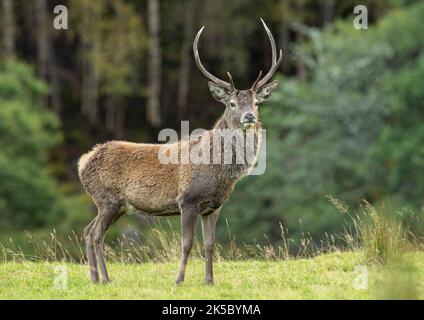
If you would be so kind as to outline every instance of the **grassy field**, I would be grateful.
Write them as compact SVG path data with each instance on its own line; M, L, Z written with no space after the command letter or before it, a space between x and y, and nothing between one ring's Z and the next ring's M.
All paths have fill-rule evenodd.
M362 265L363 259L360 253L347 252L327 254L308 259L273 261L250 260L246 261L219 261L215 263L215 274L216 282L214 286L203 285L203 262L199 259L190 260L186 276L186 282L178 286L173 283L179 262L131 264L109 263L109 269L113 282L107 285L94 285L89 282L86 265L65 263L68 274L67 289L56 289L54 285L55 274L54 269L60 263L34 262L7 262L0 264L0 299L7 299L328 299L423 298L424 270L424 253L419 252L408 254L408 265L404 264L398 268L384 271L381 267L367 267L368 288L360 289L355 283L360 272L357 267Z

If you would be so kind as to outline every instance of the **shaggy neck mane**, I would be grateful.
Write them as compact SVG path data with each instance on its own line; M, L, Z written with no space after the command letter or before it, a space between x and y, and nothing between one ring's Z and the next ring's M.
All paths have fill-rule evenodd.
M236 124L229 120L228 111L226 110L222 116L217 121L213 127L209 132L211 144L211 154L214 147L212 143L215 130L227 130L234 131L235 134L242 132L244 139L240 139L232 138L230 146L232 150L232 154L233 158L231 164L220 164L220 173L225 177L229 177L238 179L248 173L248 171L253 167L252 158L248 162L247 155L247 151L248 149L247 144L253 142L253 146L254 158L256 159L261 141L261 133L260 135L261 124L258 120L254 128L247 130L254 130L254 135L253 139L246 139L246 131L242 131L240 124ZM236 155L238 150L244 150L244 164L237 163ZM224 142L221 139L221 155L223 160L223 153L225 146Z

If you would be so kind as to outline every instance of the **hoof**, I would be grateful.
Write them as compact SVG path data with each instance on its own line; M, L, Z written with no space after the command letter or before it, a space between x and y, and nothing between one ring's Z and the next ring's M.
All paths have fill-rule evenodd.
M205 279L204 284L207 285L213 285L214 283L213 279Z
M90 274L90 278L92 283L98 283L99 281L99 276L97 272L91 272Z
M98 276L97 278L95 277L91 277L91 282L94 284L98 284L100 282Z

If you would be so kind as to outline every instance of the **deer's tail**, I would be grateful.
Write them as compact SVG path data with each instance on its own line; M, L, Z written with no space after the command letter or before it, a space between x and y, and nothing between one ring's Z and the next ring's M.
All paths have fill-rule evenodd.
M78 161L78 165L77 166L78 170L78 174L81 181L82 181L82 174L85 169L92 158L96 152L99 145L96 145L93 149L86 153L82 155Z

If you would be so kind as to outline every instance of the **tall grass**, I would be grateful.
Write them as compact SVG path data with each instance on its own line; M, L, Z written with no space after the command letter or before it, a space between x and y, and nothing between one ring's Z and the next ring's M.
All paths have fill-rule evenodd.
M419 290L418 272L414 255L416 251L422 249L423 237L421 219L409 211L404 210L393 212L389 210L383 205L376 208L364 199L356 212L351 213L349 207L341 201L329 196L330 202L343 214L349 215L351 222L345 229L344 235L352 250L360 251L363 255L365 264L376 270L373 278L372 293L375 299L419 299Z
M362 201L358 211L351 213L349 207L341 201L330 196L327 198L342 214L346 214L350 216L350 223L345 228L344 236L346 241L349 245L350 249L361 250L364 254L367 263L382 265L398 262L403 254L414 249L420 249L422 243L421 228L417 228L421 223L419 217L410 212L406 215L399 211L393 212L386 210L384 204L378 207L372 205L365 200ZM415 230L410 226L416 226Z
M180 232L175 230L170 223L156 222L147 227L142 237L134 236L129 233L123 233L118 237L105 243L105 256L108 261L126 263L137 263L147 261L162 262L179 260L181 253L181 237ZM326 241L314 242L310 236L306 235L298 242L289 237L288 231L280 222L281 234L280 244L274 244L269 241L265 244L251 243L240 243L231 235L230 228L227 222L228 235L229 239L226 245L216 244L215 253L215 260L241 260L252 259L272 261L310 257L323 252L329 252L339 250L334 243L334 237L328 237ZM30 250L24 250L11 239L6 243L0 243L0 260L5 261L13 261L17 262L26 260L37 261L62 261L80 263L86 262L84 241L81 236L72 231L70 235L59 235L54 229L49 235L49 239L38 239L36 235L30 232L25 232L25 241L29 244ZM203 258L202 238L196 235L191 256Z
M410 225L417 226L416 217L409 213L407 220L404 215L399 220L384 211L384 206L377 209L366 201L362 202L359 211L351 213L349 207L341 201L330 196L328 198L341 213L351 217L350 222L345 226L343 234L325 234L324 240L316 241L308 234L304 234L300 241L296 241L290 237L288 230L280 222L281 238L280 244L274 244L269 241L265 244L251 243L238 243L235 238L231 235L230 226L226 223L229 241L225 246L217 243L215 253L215 260L235 260L254 259L271 261L313 257L321 253L334 252L345 250L359 250L364 253L366 262L382 265L400 258L407 250L421 246L422 240L418 235L417 231L410 231ZM160 222L149 223L143 236L133 236L127 233L122 234L105 245L105 256L108 261L126 263L137 263L147 261L162 262L179 260L181 252L181 239L180 232L175 230L170 223ZM25 260L42 261L63 261L81 263L85 263L85 245L81 236L72 231L70 235L58 235L54 229L50 234L48 239L39 239L32 233L26 231L26 241L30 244L31 250L23 250L10 239L8 243L0 243L0 260L5 261L21 261ZM200 237L196 237L192 251L193 257L203 258L203 246Z
M384 264L397 261L405 252L409 246L407 236L407 230L402 221L384 213L384 207L377 209L366 201L363 201L360 212L354 219L354 223L360 237L363 250L368 261L373 263Z

